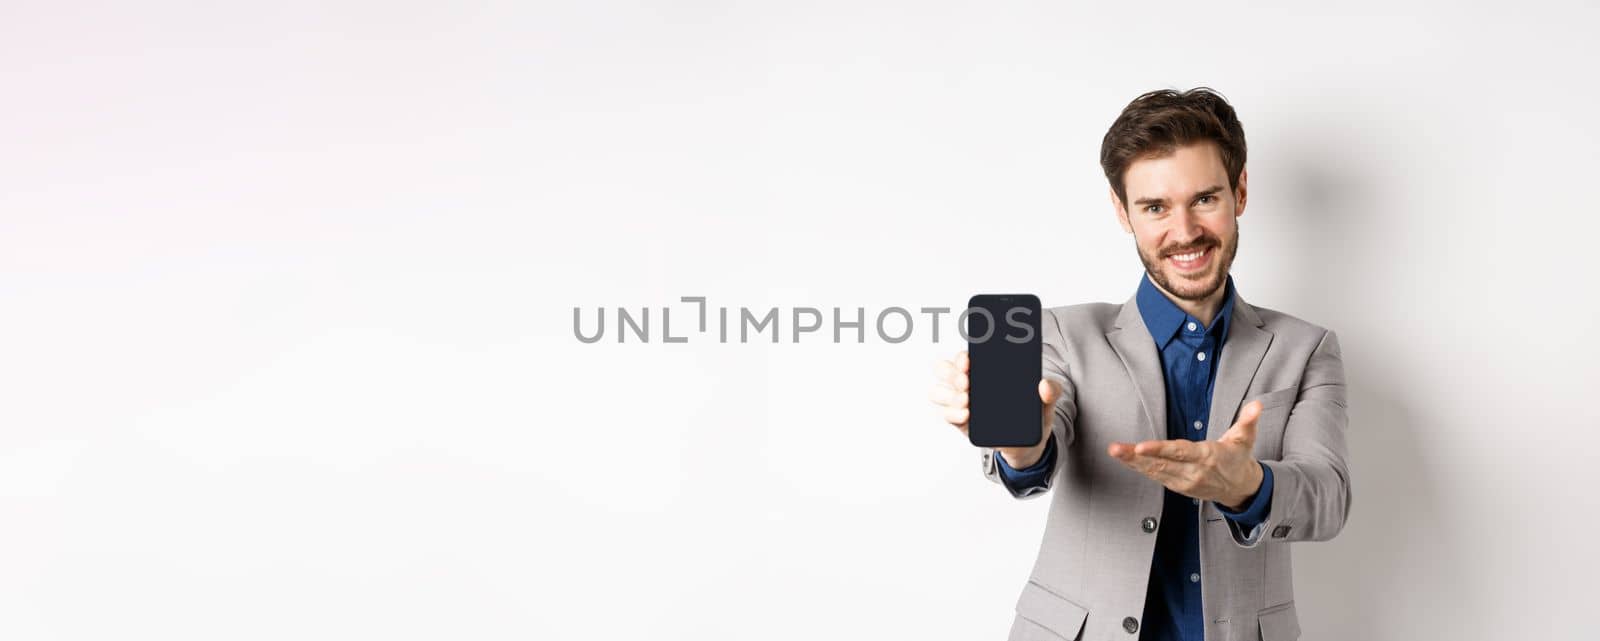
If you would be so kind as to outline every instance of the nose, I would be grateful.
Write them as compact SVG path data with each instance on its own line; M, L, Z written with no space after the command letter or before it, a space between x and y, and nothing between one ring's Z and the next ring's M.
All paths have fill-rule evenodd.
M1199 217L1189 206L1177 207L1170 219L1171 225L1167 235L1173 245L1183 245L1193 242L1205 234L1200 224Z

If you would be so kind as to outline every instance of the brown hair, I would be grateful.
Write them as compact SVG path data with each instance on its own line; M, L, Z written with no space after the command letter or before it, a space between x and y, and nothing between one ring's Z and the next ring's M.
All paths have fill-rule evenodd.
M1107 178L1119 199L1126 204L1127 197L1123 178L1129 165L1145 156L1162 156L1172 153L1180 146L1206 141L1215 142L1228 175L1230 189L1236 189L1246 158L1246 143L1243 130L1234 110L1220 93L1206 87L1198 87L1187 91L1159 90L1146 93L1136 98L1126 106L1104 136L1100 156L1101 164Z

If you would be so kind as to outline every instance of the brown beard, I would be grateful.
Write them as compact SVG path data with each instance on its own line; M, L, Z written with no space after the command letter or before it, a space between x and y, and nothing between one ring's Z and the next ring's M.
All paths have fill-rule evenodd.
M1236 224L1229 242L1220 244L1214 237L1207 236L1199 240L1200 244L1216 247L1217 255L1212 279L1202 287L1203 292L1195 293L1175 288L1166 276L1162 256L1147 256L1136 242L1136 250L1149 275L1162 289L1183 300L1196 301L1204 300L1216 293L1226 282L1227 277L1238 248L1239 238L1238 226Z

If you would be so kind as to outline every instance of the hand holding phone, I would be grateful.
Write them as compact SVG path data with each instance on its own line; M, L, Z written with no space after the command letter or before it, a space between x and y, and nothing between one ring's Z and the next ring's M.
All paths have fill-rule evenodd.
M1019 469L1034 464L1042 455L1052 422L1052 409L1062 393L1057 384L1042 378L1041 312L1037 296L1017 294L1013 295L982 295L973 297L966 314L969 349L936 365L938 380L930 396L942 408L945 420L963 432L974 445L996 448L1009 464Z
M938 379L930 396L935 404L940 406L944 419L959 430L965 438L969 431L968 419L970 414L968 402L970 360L966 350L958 352L951 360L940 360L936 365L936 374ZM1046 379L1039 381L1038 392L1041 403L1040 443L1033 447L1003 447L995 448L1013 469L1023 469L1036 463L1043 456L1045 440L1050 431L1052 423L1051 410L1061 395L1061 389L1052 381Z

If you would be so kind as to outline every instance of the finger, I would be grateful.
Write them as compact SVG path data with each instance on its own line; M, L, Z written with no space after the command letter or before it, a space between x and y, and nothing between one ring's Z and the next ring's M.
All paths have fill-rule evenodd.
M1170 488L1183 483L1193 471L1193 464L1178 462L1169 459L1135 454L1128 465L1153 480Z
M1176 440L1152 441L1145 441L1135 446L1135 453L1142 456L1161 458L1179 462L1198 461L1201 453L1197 443L1185 440L1175 439Z
M1233 424L1221 438L1230 442L1254 446L1257 434L1257 424L1262 411L1260 401L1252 401L1241 410L1238 421Z
M948 407L955 407L964 408L968 407L969 401L968 394L964 392L958 392L951 388L945 385L935 385L930 394L930 399L933 403Z
M1132 453L1131 449L1124 449L1118 448L1118 452L1112 455L1120 464L1133 471L1142 475L1149 476L1144 468L1141 464L1137 462L1137 456Z
M1153 480L1162 482L1169 462L1163 459L1139 455L1135 453L1123 461L1129 467Z
M954 360L954 365L959 372L965 374L970 371L970 360L968 352L964 350L958 352Z
M1059 385L1051 379L1041 379L1038 386L1038 390L1041 400L1047 408L1051 408L1060 397L1062 393Z
M964 390L965 382L967 376L964 370L959 368L955 362L948 360L942 360L935 364L936 373L938 380L955 389Z
M1158 482L1166 483L1177 480L1183 464L1174 462L1168 459L1141 455L1135 452L1137 445L1115 442L1108 446L1108 454L1117 459L1129 468Z
M945 420L965 432L969 418L969 410L964 407L947 407L943 412Z

